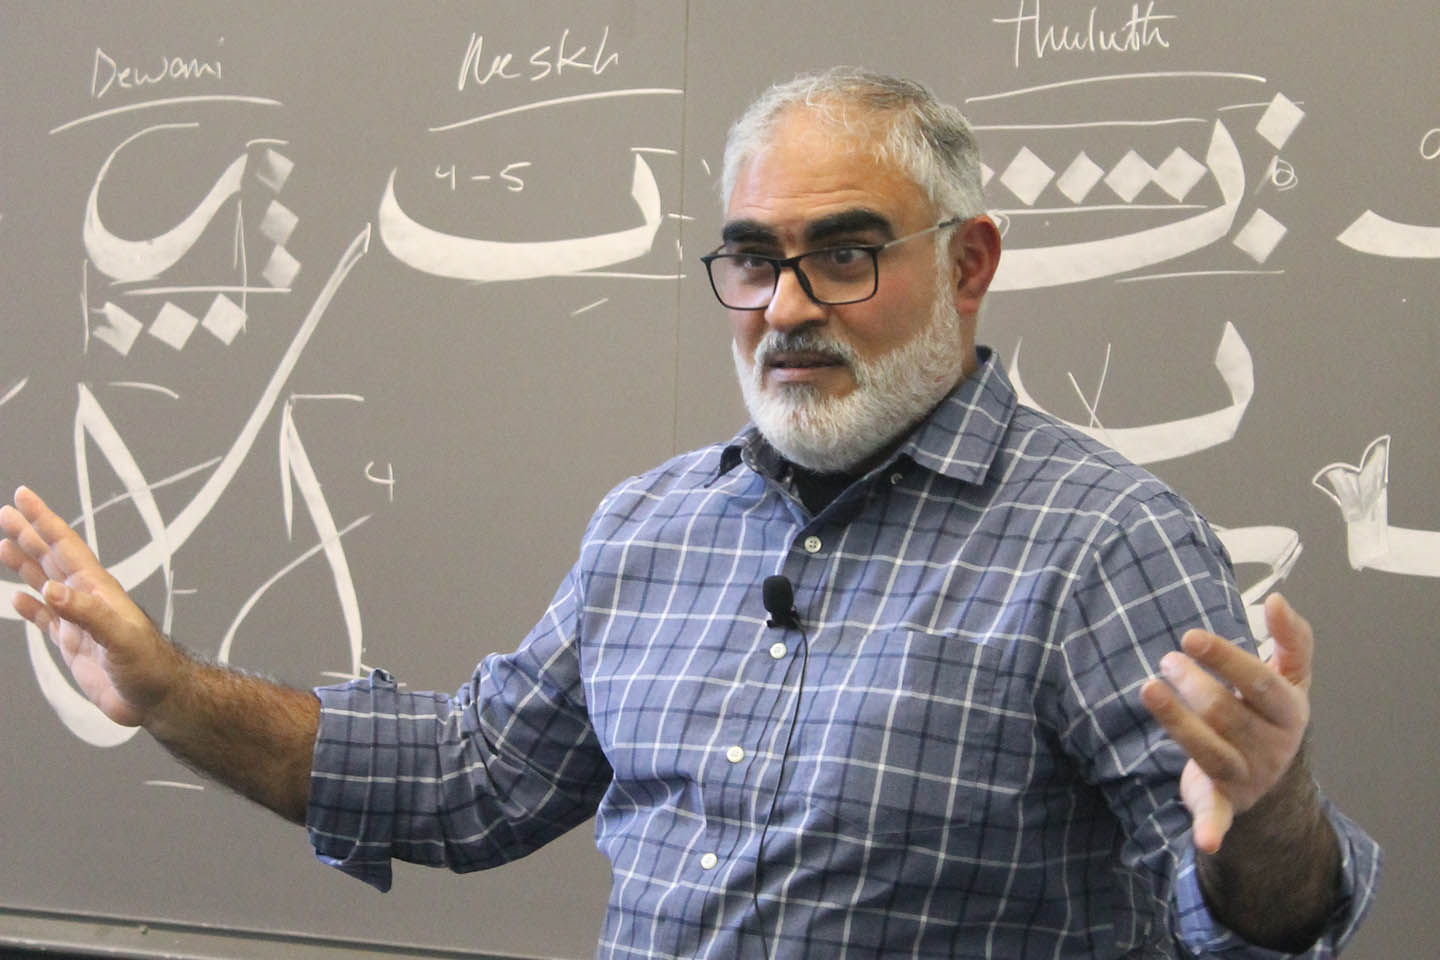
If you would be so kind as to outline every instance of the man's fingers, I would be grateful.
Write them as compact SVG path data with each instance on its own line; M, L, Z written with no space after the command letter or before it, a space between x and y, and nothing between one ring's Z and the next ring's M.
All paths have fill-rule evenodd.
M12 599L12 606L22 617L31 622L43 632L49 633L50 626L54 621L54 616L46 605L35 597L27 593L17 592Z
M0 562L17 573L27 585L38 592L49 578L35 561L13 541L7 538L0 542Z
M38 591L47 580L65 581L82 590L110 585L119 588L83 539L77 534L32 491L22 486L15 493L15 506L0 506L0 525L12 545L0 559L23 575L27 584ZM33 567L26 566L26 556Z
M23 513L17 508L8 504L2 504L0 508L0 528L7 536L15 538L20 530L29 524ZM17 498L21 492L17 491Z
M1196 848L1207 854L1217 853L1234 819L1234 807L1231 801L1195 763L1190 762L1181 776L1181 790L1182 800L1191 813L1193 826L1193 838Z
M54 558L57 570L46 569L54 579L60 579L85 567L98 564L98 560L86 544L63 519L46 505L37 494L23 486L16 490L15 506L28 522L37 540L21 542L21 546L38 558L47 554Z
M1288 600L1276 592L1267 597L1265 607L1266 625L1276 644L1275 653L1272 659L1273 668L1293 684L1308 690L1310 683L1314 651L1314 637L1310 623L1289 605Z
M14 499L15 506L46 543L53 546L69 540L79 540L70 526L33 491L26 487L22 486L17 489Z
M1256 725L1264 721L1245 702L1235 696L1233 689L1205 669L1196 661L1179 652L1171 652L1163 657L1160 664L1161 672L1178 694L1185 706L1195 713L1200 721L1221 739L1231 744L1241 744L1253 738Z
M13 500L16 507L28 521L44 534L48 531L52 533L58 533L51 518L58 521L58 517L34 491L23 485L16 489ZM69 529L61 520L60 525L67 531Z
M20 511L7 505L0 508L0 527L4 529L8 542L42 568L50 550L49 546ZM60 571L46 571L47 579Z
M1207 717L1203 716L1163 680L1151 679L1141 689L1141 700L1180 748L1207 774L1216 781L1225 782L1242 781L1248 777L1249 771L1245 756L1214 727Z
M108 647L117 627L115 612L105 603L87 591L74 589L60 582L51 580L45 584L42 594L45 603L55 614L85 630L101 646Z
M60 579L67 575L54 553L51 546L19 510L7 505L0 508L0 529L4 530L8 542L14 545L17 551L30 559L44 574L44 579Z
M1280 726L1303 725L1307 720L1304 696L1275 669L1247 651L1221 637L1199 630L1190 630L1182 639L1182 648L1193 660L1213 673L1239 695L1240 701L1236 706L1248 706L1270 723ZM1190 695L1182 689L1188 701Z

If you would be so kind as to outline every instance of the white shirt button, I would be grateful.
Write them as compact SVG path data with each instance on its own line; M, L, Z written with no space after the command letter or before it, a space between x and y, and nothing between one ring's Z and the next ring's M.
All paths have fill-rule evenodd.
M822 541L818 536L812 535L806 538L803 543L803 547L807 553L814 554L818 552L822 547Z
M903 478L903 474L899 472L890 474L889 481L893 486L899 484Z
M718 864L718 856L712 852L706 852L700 859L700 863L703 869L708 870L715 868Z
M788 649L784 643L776 642L769 649L769 653L772 658L777 660L782 659L787 655Z
M738 763L744 759L745 754L743 749L737 745L732 745L726 752L726 758L731 764Z

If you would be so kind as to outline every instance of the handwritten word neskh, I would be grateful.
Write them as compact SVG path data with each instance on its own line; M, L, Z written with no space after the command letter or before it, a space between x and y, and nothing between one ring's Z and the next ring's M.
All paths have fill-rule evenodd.
M1037 61L1050 53L1134 53L1152 46L1170 47L1160 31L1160 22L1179 19L1176 15L1154 13L1155 3L1151 0L1142 14L1138 3L1132 5L1129 19L1114 29L1106 30L1096 25L1098 7L1092 5L1084 28L1045 22L1040 0L1020 0L1016 17L993 18L994 23L1015 27L1014 65L1017 69L1021 65L1022 49L1027 31L1032 34L1034 56Z
M471 33L458 75L457 90L464 90L469 81L483 86L493 79L538 81L550 76L562 76L565 70L580 70L597 76L618 61L619 53L605 51L608 35L608 24L603 31L592 55L587 57L589 46L567 47L570 42L570 29L563 29L557 45L546 44L535 49L528 57L528 66L516 63L516 55L510 51L493 54L487 64L484 55L484 36L478 33Z
M147 67L122 66L97 45L95 52L90 93L93 99L100 99L112 89L130 89L177 81L189 81L207 78L223 79L223 69L221 60L206 61L193 57L187 59L179 56L160 56Z

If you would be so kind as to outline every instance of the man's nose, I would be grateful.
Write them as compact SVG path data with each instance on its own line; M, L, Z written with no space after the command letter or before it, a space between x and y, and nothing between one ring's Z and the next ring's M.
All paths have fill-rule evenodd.
M772 328L784 331L824 322L826 315L825 308L813 300L806 291L795 268L791 267L781 270L771 302L765 312L766 323Z

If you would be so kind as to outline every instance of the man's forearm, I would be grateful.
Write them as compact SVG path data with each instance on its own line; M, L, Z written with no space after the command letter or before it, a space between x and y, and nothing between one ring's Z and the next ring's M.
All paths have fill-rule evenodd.
M1226 926L1255 945L1297 953L1313 944L1334 908L1339 889L1341 861L1338 840L1324 812L1302 750L1281 782L1249 811L1237 816L1219 851L1213 855L1197 851L1197 865L1202 890L1213 915Z
M293 689L228 667L205 663L177 647L172 647L177 660L177 682L161 703L145 718L145 727L158 741L184 763L298 824L305 821L314 743L318 726L319 702L312 692Z

